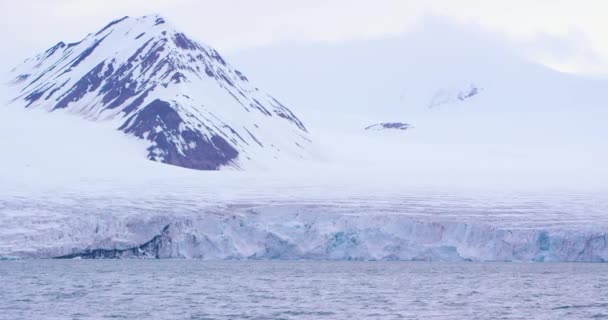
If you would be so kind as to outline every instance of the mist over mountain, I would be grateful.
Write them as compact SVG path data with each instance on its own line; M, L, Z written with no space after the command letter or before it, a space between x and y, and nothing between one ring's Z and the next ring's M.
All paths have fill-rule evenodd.
M501 95L501 104L492 104L492 110L501 109L502 105L516 103L528 105L535 104L537 110L548 109L575 104L597 105L607 98L600 90L606 84L606 80L562 73L523 58L509 41L500 35L484 31L475 26L463 25L440 18L428 18L412 29L397 37L389 36L383 38L324 44L288 44L245 50L231 55L232 59L257 78L259 82L277 87L283 97L316 109L338 111L361 114L373 114L404 115L428 107L434 96L441 90L449 91L466 90L473 84L491 91L495 95ZM313 96L298 88L302 83L317 94ZM516 112L529 110L512 105L509 110ZM277 77L289 81L276 81Z
M313 136L336 137L334 146L326 149L341 161L360 161L360 168L375 168L374 172L399 172L412 179L459 182L478 180L480 185L509 181L513 185L544 183L548 185L577 186L604 184L607 172L603 164L608 157L607 128L602 121L608 114L607 80L559 72L521 57L506 39L472 26L461 25L437 18L430 18L402 36L337 44L298 44L251 49L232 55L232 59L261 83L277 89L282 99L296 108L302 109L302 119L308 123ZM361 134L361 129L374 123L409 123L415 128L404 132L377 135ZM359 136L349 149L344 142L350 134Z

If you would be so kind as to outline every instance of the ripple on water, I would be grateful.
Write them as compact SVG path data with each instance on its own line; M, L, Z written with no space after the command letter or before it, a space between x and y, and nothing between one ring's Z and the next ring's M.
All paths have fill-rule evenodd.
M67 317L78 319L101 319L110 318L141 319L399 319L405 318L476 319L523 319L600 319L608 317L608 264L598 264L432 263L395 262L229 261L213 262L212 261L0 261L0 275L3 285L0 295L0 319L61 319Z

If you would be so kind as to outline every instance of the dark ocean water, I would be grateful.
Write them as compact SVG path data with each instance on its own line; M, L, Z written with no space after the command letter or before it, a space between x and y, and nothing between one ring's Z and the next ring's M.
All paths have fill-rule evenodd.
M608 318L608 264L498 263L378 262L260 261L228 261L214 262L167 260L72 261L30 260L26 261L0 261L0 319L317 319L595 319Z

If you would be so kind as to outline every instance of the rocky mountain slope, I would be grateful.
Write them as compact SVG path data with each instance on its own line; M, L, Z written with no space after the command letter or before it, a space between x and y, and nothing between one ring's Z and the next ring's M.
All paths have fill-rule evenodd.
M100 30L75 43L60 42L37 56L26 60L12 71L11 91L13 104L28 108L41 108L55 112L69 112L94 121L111 121L119 131L147 142L147 157L152 160L193 169L214 170L226 167L241 168L252 162L262 166L271 166L270 161L283 157L304 158L311 143L305 126L292 111L270 95L254 86L246 76L226 62L218 52L210 47L192 40L169 24L161 17L156 15L137 18L125 17L112 22Z

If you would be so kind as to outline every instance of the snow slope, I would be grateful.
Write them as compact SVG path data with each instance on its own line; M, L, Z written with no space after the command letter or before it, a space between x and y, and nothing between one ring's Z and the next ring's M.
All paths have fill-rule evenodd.
M608 257L607 233L608 219L605 213L608 208L606 193L547 192L542 193L502 192L464 192L390 186L359 186L351 183L326 185L312 182L288 181L261 175L244 175L240 172L202 172L201 179L165 180L143 179L116 184L116 180L57 186L40 186L27 189L21 184L6 189L0 201L0 257L27 258L36 257L131 258L270 259L315 259L487 261L605 261Z
M13 106L60 112L68 112L93 121L111 122L118 130L147 142L147 157L152 160L195 169L214 170L223 167L244 168L248 166L272 167L274 158L303 158L308 156L309 140L305 126L292 112L271 96L251 84L246 76L231 66L212 48L189 39L158 15L135 18L125 17L112 22L99 31L75 43L59 43L40 54L27 60L12 71Z
M453 261L467 260L544 261L606 261L608 252L605 243L608 222L606 193L573 191L511 192L474 188L459 190L449 187L429 187L400 175L372 180L365 176L347 175L343 172L316 174L306 171L289 174L284 172L196 171L147 161L136 146L144 142L125 138L118 130L108 135L108 123L90 123L70 114L48 113L43 110L4 108L0 112L0 137L5 151L0 168L0 258L46 258L50 257L117 258L284 259L440 260Z

